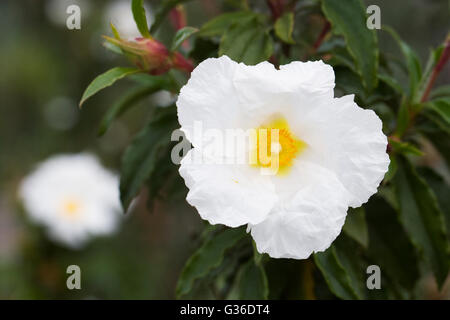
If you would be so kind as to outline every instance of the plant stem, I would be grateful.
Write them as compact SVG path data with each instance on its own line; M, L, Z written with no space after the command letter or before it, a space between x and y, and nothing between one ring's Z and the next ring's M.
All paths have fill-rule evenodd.
M318 37L314 43L312 48L311 53L305 55L304 59L302 60L306 60L310 58L309 57L317 52L317 50L320 46L327 35L331 28L331 25L329 21L326 21L326 22Z
M421 99L421 103L427 101L432 88L436 79L438 75L442 70L450 58L450 36L448 36L446 40L444 49L438 62L434 68L433 71L423 95Z

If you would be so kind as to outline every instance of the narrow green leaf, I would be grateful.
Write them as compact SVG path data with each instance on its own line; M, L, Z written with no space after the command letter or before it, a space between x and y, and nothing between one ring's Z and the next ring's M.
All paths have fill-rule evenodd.
M436 88L432 90L431 95L430 93L430 98L433 99L444 97L450 97L450 84L448 85L443 85Z
M224 258L225 252L231 248L246 235L245 230L243 227L237 228L227 229L219 233L214 235L205 242L188 260L182 271L177 284L176 293L177 297L180 297L189 293L193 287L195 281L205 276L210 272L219 266Z
M397 116L397 124L396 133L398 136L402 136L406 131L408 128L410 121L410 114L408 108L408 102L407 104L406 98L403 98L401 102L399 110Z
M428 167L419 167L418 170L419 174L424 178L431 188L435 194L438 200L439 206L444 214L445 217L447 230L450 230L450 186L445 180L442 176L432 169Z
M443 44L430 52L428 60L426 64L420 81L416 92L413 98L413 104L419 104L427 88L432 76L433 71L436 65L439 61L443 52L444 52L444 48L445 44Z
M226 13L222 14L210 20L201 27L198 34L199 36L204 37L222 36L229 27L233 24L239 22L243 23L254 18L256 15L254 12L246 10L241 11Z
M340 263L346 272L350 281L350 286L356 293L359 299L366 299L367 297L366 276L367 278L366 269L368 264L363 255L364 249L360 245L359 241L347 236L347 234L342 234L334 241L333 245L335 249L336 255Z
M115 119L121 115L141 99L159 90L171 90L171 82L167 77L163 76L153 76L145 75L150 79L147 83L134 88L129 92L125 95L120 98L106 113L102 119L98 132L100 136L104 134Z
M316 253L314 255L314 260L316 264L320 270L326 281L330 290L338 297L342 299L357 299L359 298L356 291L352 287L350 278L347 272L339 261L337 256L335 247L333 245L324 252Z
M343 35L346 41L348 50L354 59L358 73L362 79L364 85L369 93L377 86L378 58L379 53L376 34L375 30L369 30L366 25L366 15L365 8L361 0L346 0L345 5L342 4L342 0L322 0L322 9L325 15L332 25L334 33Z
M406 43L402 41L400 37L392 28L385 26L383 30L387 31L396 41L400 48L406 60L407 68L409 76L409 95L411 98L415 95L420 81L422 77L422 68L419 59L416 54Z
M81 107L84 102L89 98L101 90L113 84L118 80L123 78L129 75L134 74L140 72L140 70L136 68L115 67L96 77L89 85L84 92L80 101L79 106Z
M409 289L413 288L415 283L419 279L418 263L415 250L399 220L397 213L391 205L385 200L378 196L373 196L365 205L366 218L368 226L369 240L368 255L373 261L377 265L393 280L399 283L404 287Z
M412 154L410 155L422 156L423 154L424 153L415 146L410 143L406 142L399 141L389 138L389 143L392 148L394 152L405 155Z
M383 180L384 184L385 183L392 180L398 168L398 163L396 158L394 155L390 155L390 161L388 171L385 176Z
M275 34L283 41L289 44L294 44L295 42L293 39L292 35L294 28L294 13L292 12L287 12L284 14L276 20L274 27L275 31Z
M199 32L197 28L187 26L177 31L172 42L171 48L171 52L177 50L180 45L191 36L197 32Z
M273 49L273 43L271 38L268 33L259 22L256 18L247 22L234 24L226 31L221 40L219 51L219 55L226 55L235 61L242 62L249 65L253 65L266 60L272 55Z
M143 0L132 0L132 2L131 6L134 19L136 23L138 29L142 36L146 38L150 38L151 36L149 31L148 26L145 9L144 8L143 4Z
M113 23L111 21L110 26L113 33L114 37L115 38L119 40L120 40L120 36L119 33Z
M123 54L123 50L117 45L109 41L104 41L102 45L108 50L109 50L117 54Z
M137 194L144 183L152 174L156 168L156 164L159 157L163 156L166 152L170 152L169 148L171 132L178 126L175 107L158 108L158 113L143 130L142 129L127 148L123 156L122 161L120 183L120 198L125 212L131 201Z
M385 83L397 93L401 95L404 93L404 90L400 83L394 78L389 75L385 74L378 74L378 79Z
M430 187L433 191L437 198L439 203L439 206L444 214L447 227L447 230L450 230L450 196L449 198L450 190L450 186L445 180L442 176L432 169L428 167L419 167L418 171L421 177L425 179Z
M239 300L264 300L268 298L269 292L268 282L264 268L260 265L256 264L253 259L250 259L242 268L239 278Z
M435 112L431 112L426 108L422 113L423 116L422 121L417 127L422 134L430 141L443 157L450 168L450 129L447 123L444 122L440 116L435 114Z
M450 97L446 97L448 98L442 98L430 101L425 104L426 107L432 110L438 114L449 126L450 124Z
M411 163L405 158L399 156L399 167L394 181L399 207L400 220L414 245L418 248L423 256L430 266L437 280L439 286L441 287L447 276L450 266L450 246L446 230L444 217L438 206L436 197L423 179L418 176Z
M352 238L365 248L367 248L368 244L368 232L365 217L364 207L360 207L355 209L349 208L343 230L348 236Z

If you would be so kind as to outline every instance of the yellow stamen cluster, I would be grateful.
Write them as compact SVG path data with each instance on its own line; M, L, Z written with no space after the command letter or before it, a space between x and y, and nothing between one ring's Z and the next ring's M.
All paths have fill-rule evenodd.
M256 159L256 167L272 168L276 168L278 173L284 173L292 164L293 160L306 147L306 143L295 137L289 129L287 121L283 118L278 118L257 129L256 140L256 146L252 147L253 159Z

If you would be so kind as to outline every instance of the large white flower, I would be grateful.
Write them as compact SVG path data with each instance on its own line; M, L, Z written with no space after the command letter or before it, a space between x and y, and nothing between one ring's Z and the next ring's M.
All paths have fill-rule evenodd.
M49 237L56 241L73 248L78 248L84 245L92 236L109 234L115 230L121 218L118 185L118 177L114 174L102 167L97 158L89 154L77 154L73 155L60 155L52 157L37 166L34 172L25 178L20 187L19 192L27 212L33 221L46 226Z
M388 168L389 158L386 152L387 138L382 132L382 122L373 111L360 108L354 101L354 95L334 98L334 70L321 61L307 62L293 62L276 70L272 64L265 62L252 67L237 63L225 56L205 60L194 70L188 83L182 88L177 102L179 122L182 130L194 147L181 162L180 173L189 189L187 201L197 209L201 217L213 224L222 224L232 227L247 224L259 252L264 252L275 258L307 258L311 253L327 249L341 231L348 207L357 207L366 202L376 191ZM237 154L211 152L211 142L194 133L196 121L200 121L204 130L252 129L256 128L277 129L279 133L279 142L276 146L268 145L271 151L279 154L279 172L275 175L262 175L260 170L265 164L258 160L256 164L224 164ZM212 159L217 161L191 161L200 154L205 159Z

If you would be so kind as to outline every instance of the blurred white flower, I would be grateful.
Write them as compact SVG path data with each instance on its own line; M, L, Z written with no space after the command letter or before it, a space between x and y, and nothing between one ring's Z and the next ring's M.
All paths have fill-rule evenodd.
M20 196L23 201L25 209L33 221L46 227L50 238L71 248L81 248L92 236L110 234L115 230L121 217L118 186L119 181L116 175L102 167L95 155L83 154L53 156L37 166L34 172L29 175L23 180L19 190Z
M104 17L105 23L105 29L110 32L110 23L113 23L120 34L123 38L128 39L139 37L142 37L135 23L131 9L131 1L123 0L117 0L115 1L109 1L105 11ZM144 4L145 9L147 18L147 22L150 26L153 20L150 8Z
M386 152L387 139L382 130L382 122L373 111L360 108L354 101L354 95L334 98L335 75L332 67L320 61L308 62L293 62L276 69L268 61L251 67L233 61L225 56L205 60L193 71L187 84L181 89L177 103L179 121L183 132L194 147L181 162L180 173L189 189L187 201L197 209L201 217L213 224L222 224L233 227L247 224L259 252L266 253L275 258L289 258L306 259L311 253L326 250L340 233L345 220L348 207L359 207L374 194L388 169L389 158ZM256 141L260 142L266 140L269 152L277 155L277 173L273 175L261 175L262 169L271 164L260 160L251 165L232 159L243 154L227 149L214 153L221 147L216 142L195 133L196 122L201 122L202 128L222 132L230 130L255 130L258 134ZM270 134L261 137L261 129L277 132L278 142L271 144ZM250 145L249 153L253 153L260 145ZM208 163L199 163L194 159L207 159Z

